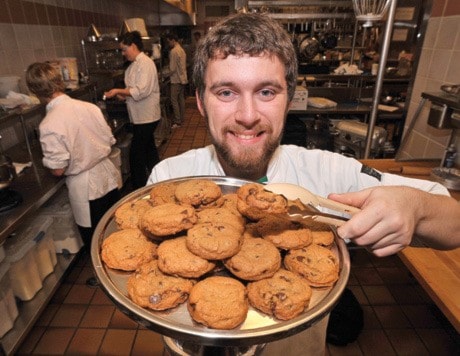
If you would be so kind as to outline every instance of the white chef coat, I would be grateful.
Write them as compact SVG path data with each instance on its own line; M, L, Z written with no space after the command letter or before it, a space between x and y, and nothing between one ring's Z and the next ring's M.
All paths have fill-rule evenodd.
M431 193L449 195L448 190L440 184L424 180L408 178L386 173L380 173L375 170L370 169L362 171L363 165L357 160L332 152L320 150L310 150L294 145L281 145L277 149L270 162L267 172L267 179L269 183L279 182L296 184L304 187L313 193L325 197L330 193L340 193L351 192L378 185L408 185ZM225 173L218 160L214 147L210 145L203 148L190 150L180 155L163 160L154 167L147 182L149 184L168 179L180 177L203 175L211 175L224 176Z
M71 98L64 94L55 98L46 106L47 114L39 125L41 147L43 152L43 165L51 169L60 169L65 168L66 182L69 192L69 198L75 220L77 224L83 227L91 227L89 201L102 197L110 191L118 187L117 182L118 170L108 157L111 151L111 147L116 141L101 111L96 105Z
M313 193L325 197L330 193L341 193L357 191L368 187L382 185L408 185L431 193L449 195L448 190L440 184L423 180L405 178L397 175L382 173L362 165L359 161L333 152L318 150L310 150L294 145L280 145L270 161L267 173L268 183L282 182L295 184L305 187ZM191 150L179 155L163 160L155 166L147 182L149 184L168 179L190 176L207 175L225 176L225 173L218 160L214 147L211 145L203 148ZM265 356L300 356L325 355L326 335L329 313L315 324L307 329L294 335L278 341L267 343L262 353Z
M130 119L133 124L142 124L151 123L160 120L161 116L160 103L160 91L157 70L155 62L142 52L137 55L133 62L129 65L125 73L124 79L126 87L129 88L130 96L126 97L126 103Z
M171 84L182 84L184 85L188 83L187 75L186 58L186 54L184 50L177 42L171 50L169 56L169 68L171 76L170 78Z

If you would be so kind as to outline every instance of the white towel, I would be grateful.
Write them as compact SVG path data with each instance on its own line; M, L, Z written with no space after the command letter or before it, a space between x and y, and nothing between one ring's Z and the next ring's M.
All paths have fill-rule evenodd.
M13 166L15 167L16 173L18 176L25 168L30 167L32 166L32 162L23 163L13 162Z

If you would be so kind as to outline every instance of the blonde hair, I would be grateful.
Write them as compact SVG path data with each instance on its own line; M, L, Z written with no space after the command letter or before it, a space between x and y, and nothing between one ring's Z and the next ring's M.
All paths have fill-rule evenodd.
M51 98L54 93L59 92L64 92L65 88L65 84L59 69L46 62L41 63L37 62L28 66L26 73L26 82L29 90L39 98L47 99Z

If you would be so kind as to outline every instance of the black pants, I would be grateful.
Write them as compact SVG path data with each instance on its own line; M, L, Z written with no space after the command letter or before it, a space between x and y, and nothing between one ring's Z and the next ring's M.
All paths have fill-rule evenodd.
M133 136L130 151L130 162L131 180L133 189L137 189L145 185L153 167L160 161L157 148L155 144L154 133L159 121L155 122L146 124L133 125Z
M100 198L93 200L89 201L90 207L91 227L83 227L78 225L79 231L82 238L84 242L84 248L90 251L91 241L92 237L95 229L98 223L109 208L113 206L120 198L120 193L118 189L114 189L105 195Z

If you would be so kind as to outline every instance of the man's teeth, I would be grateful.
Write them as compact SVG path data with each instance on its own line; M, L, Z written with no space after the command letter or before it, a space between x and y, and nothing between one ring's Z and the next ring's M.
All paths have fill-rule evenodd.
M238 134L240 135L235 135L239 138L244 139L251 139L257 136L255 135L244 135Z

